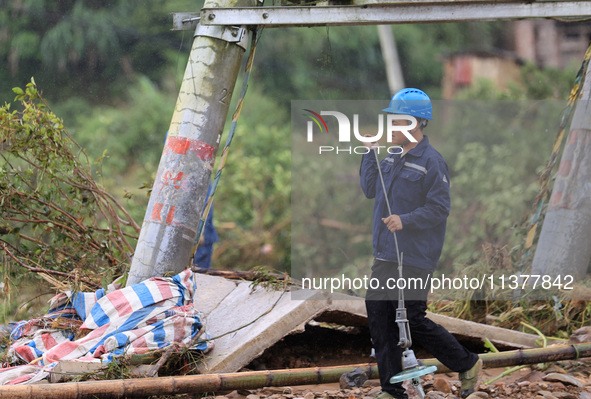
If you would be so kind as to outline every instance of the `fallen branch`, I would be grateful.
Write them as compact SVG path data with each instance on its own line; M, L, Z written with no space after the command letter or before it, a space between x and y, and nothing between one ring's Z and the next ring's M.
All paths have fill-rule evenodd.
M159 370L168 360L172 354L177 348L177 345L171 344L162 355L156 364L150 369L146 375L146 377L154 377ZM203 326L191 340L188 346L189 349L194 345L204 332L205 330Z
M243 280L247 280L252 281L257 279L261 280L261 273L256 271L245 271L223 270L219 270L203 268L194 266L190 269L195 273L204 274L215 276L222 277L229 279ZM290 275L269 272L265 274L270 278L281 280L288 280L296 284L302 285L296 280L291 279Z
M44 273L68 278L70 280L76 280L76 277L68 273L52 270L35 267L30 266L26 264L19 259L9 250L5 242L0 241L2 248L11 258L21 266L30 271L36 273ZM88 279L78 277L79 280L88 285L96 289L100 289L101 286Z

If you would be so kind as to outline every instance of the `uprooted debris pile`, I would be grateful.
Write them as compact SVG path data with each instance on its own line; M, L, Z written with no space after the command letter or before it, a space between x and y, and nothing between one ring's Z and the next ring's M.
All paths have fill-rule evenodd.
M135 371L125 371L121 355L140 354L153 350L164 358L170 349L194 348L207 352L208 356L192 370L181 364L171 375L202 373L211 374L191 377L209 377L216 373L230 373L245 368L292 368L291 360L301 360L297 366L328 364L338 359L325 359L308 350L309 359L304 359L304 352L287 351L298 339L302 348L306 342L316 353L339 353L338 364L349 363L357 357L364 357L363 364L369 362L363 301L342 295L327 295L323 293L306 293L305 300L295 300L285 291L267 290L244 281L232 281L219 277L201 275L197 277L190 269L172 278L154 278L134 286L121 289L114 287L92 293L63 293L53 298L50 313L44 317L19 323L11 328L14 341L9 351L12 357L28 364L0 370L0 384L27 384L60 374L69 374L70 363L101 364L113 365L101 379L130 378ZM591 363L579 361L561 363L548 369L543 366L525 367L499 380L489 381L503 373L504 369L485 370L487 385L482 385L481 397L502 398L591 398ZM299 387L288 392L280 388L235 392L226 397L254 395L250 399L342 398L363 399L373 398L379 390L371 380L362 387L343 389L336 383L325 389ZM431 314L436 321L462 330L460 334L475 337L493 337L493 342L523 348L534 346L537 336ZM529 363L589 356L590 347L581 345L547 348L555 351L542 361L536 349L519 351L521 360L530 359ZM457 373L425 379L425 388L431 398L456 397L458 389ZM236 385L219 385L199 392L236 389ZM209 335L204 332L203 314L207 318ZM360 352L349 350L346 345L359 346ZM575 336L579 340L586 341L583 331ZM266 375L262 384L248 386L259 387L269 383ZM488 367L499 367L514 363L501 363ZM195 387L177 392L196 392ZM148 367L148 375L159 364ZM337 381L339 375L323 382ZM216 344L214 349L211 335L215 336ZM57 385L53 388L64 389L65 385ZM287 380L278 380L283 386ZM338 345L326 344L331 340ZM153 355L152 363L159 358ZM505 351L503 355L515 355Z

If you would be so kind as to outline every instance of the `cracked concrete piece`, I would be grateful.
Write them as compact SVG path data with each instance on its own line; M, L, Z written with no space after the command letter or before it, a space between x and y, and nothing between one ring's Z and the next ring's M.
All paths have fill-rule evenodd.
M289 334L301 332L307 323L312 320L350 326L367 326L365 303L362 298L341 294L310 290L301 290L296 293L268 290L259 286L253 290L249 281L230 280L222 277L201 274L197 276L196 306L205 314L206 330L215 340L215 345L201 369L202 373L225 373L236 372L258 357L267 349ZM428 312L426 316L449 330L452 334L481 339L486 337L495 344L516 348L536 347L538 336L487 325L471 322Z
M207 274L198 274L196 278L197 283L197 287L194 298L194 303L198 305L198 309L205 316L206 320L212 310L216 308L221 301L237 287L237 282L229 279L206 275Z
M215 347L208 355L208 359L202 368L202 372L213 373L235 372L249 363L285 336L296 330L300 330L303 325L325 312L344 313L361 321L365 316L364 302L353 298L357 305L349 304L342 300L334 301L334 296L317 291L306 292L303 299L293 300L289 292L266 290L260 286L253 290L248 282L231 282L236 285L231 292L227 292L231 287L225 278L221 277L199 275L197 281L198 288L195 303L199 309L210 310L206 318L206 330L215 340ZM210 287L220 287L219 291ZM213 294L208 298L207 293Z

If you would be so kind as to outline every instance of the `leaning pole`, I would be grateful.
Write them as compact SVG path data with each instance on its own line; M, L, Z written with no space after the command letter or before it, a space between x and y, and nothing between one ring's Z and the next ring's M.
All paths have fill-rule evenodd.
M128 277L127 287L151 277L180 272L189 264L198 224L207 194L215 157L229 108L231 98L248 40L248 31L242 27L210 25L206 26L198 24L195 31L193 43L169 129ZM255 6L257 0L206 0L203 7L232 7Z
M553 277L571 275L576 280L582 279L586 274L591 258L591 193L591 62L587 67L581 95L577 103L561 160L538 242L532 265L532 274L549 275Z

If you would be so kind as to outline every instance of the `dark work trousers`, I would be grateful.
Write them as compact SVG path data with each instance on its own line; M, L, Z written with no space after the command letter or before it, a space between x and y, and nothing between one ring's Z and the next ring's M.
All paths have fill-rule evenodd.
M389 383L390 378L402 371L402 349L398 346L399 336L399 329L395 322L398 303L398 289L387 289L387 280L393 278L398 280L398 267L396 263L378 260L376 259L372 268L372 279L377 279L384 288L368 289L365 302L367 311L370 332L378 366L382 390L387 392L396 398L407 398L402 383L394 384ZM404 290L405 298L405 305L411 333L412 342L420 345L453 371L461 372L472 368L478 359L477 355L471 352L458 342L455 337L444 328L426 317L428 284L420 289L408 288ZM403 266L403 279L416 278L426 281L429 271L409 266Z

